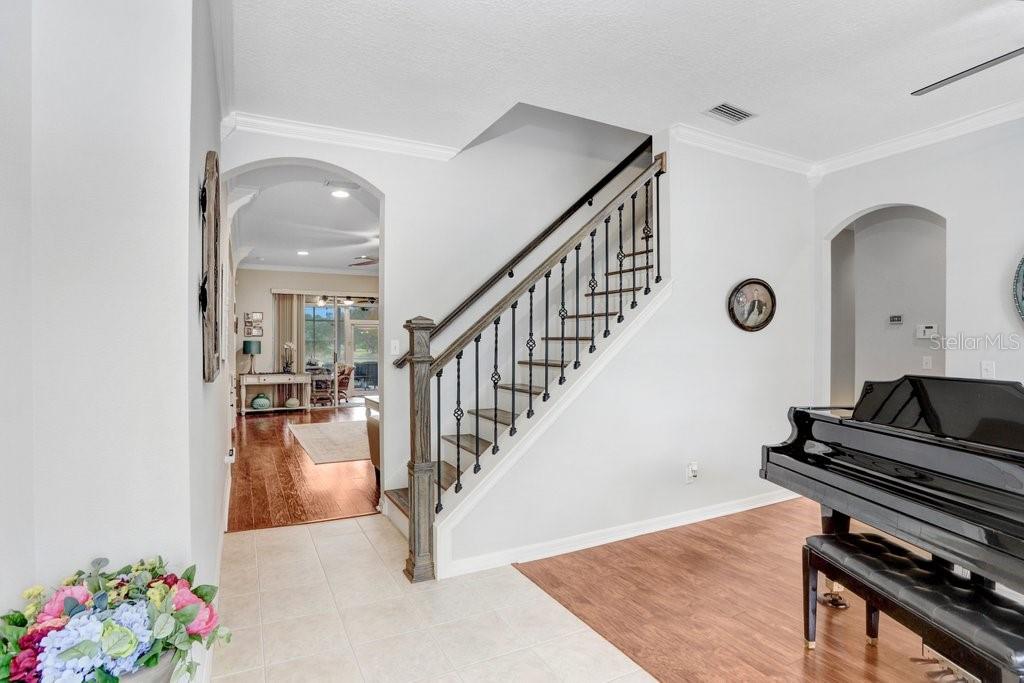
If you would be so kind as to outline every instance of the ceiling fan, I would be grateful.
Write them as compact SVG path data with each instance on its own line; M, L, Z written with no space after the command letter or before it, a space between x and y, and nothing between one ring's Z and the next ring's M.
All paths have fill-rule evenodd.
M1024 47L1022 47L974 66L912 92L911 95L916 96L924 95L933 91L951 84L957 81L985 70L1016 57L1024 55Z
M358 256L356 261L349 264L349 267L358 267L375 265L379 263L379 257L375 257L363 255L362 256Z

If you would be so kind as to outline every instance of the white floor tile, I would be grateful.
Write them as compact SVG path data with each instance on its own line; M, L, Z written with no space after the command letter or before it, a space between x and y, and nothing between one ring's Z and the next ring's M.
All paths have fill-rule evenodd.
M265 679L265 669L260 668L250 670L224 676L219 676L212 679L213 683L264 683Z
M306 525L314 541L339 536L362 533L362 529L358 522L358 518L350 518L324 522Z
M464 683L505 683L509 682L522 683L557 683L558 679L555 675L544 663L537 654L529 650L521 650L476 664L458 671L459 676Z
M267 683L360 683L364 680L354 656L350 654L334 654L330 653L283 662L267 668Z
M501 617L511 628L525 646L529 646L586 629L586 624L553 599L546 595L503 608L498 612Z
M613 683L658 683L656 678L655 678L642 669L638 669L638 670L619 678L614 679Z
M240 532L228 533L224 535L222 558L222 563L240 566L254 566L256 562L255 542L253 532Z
M297 589L297 587L326 582L325 574L321 564L315 555L311 556L291 557L276 557L265 566L262 560L258 563L259 573L259 586L261 592L289 588Z
M427 620L430 625L435 625L450 621L456 620L481 613L487 610L476 590L473 586L463 583L439 587L434 590L410 593L411 598Z
M396 527L387 516L380 514L357 517L357 522L365 532L370 532L379 531L383 529L390 529L398 531Z
M547 595L542 590L517 570L509 565L496 570L489 571L471 579L470 583L477 589L483 603L489 608L495 609L515 604Z
M512 630L494 611L431 627L431 632L453 665L457 668L509 653L522 647Z
M638 668L636 664L598 634L588 629L535 646L533 650L561 680L571 683L603 683L625 675L634 671Z
M401 683L439 677L452 670L452 666L438 646L426 631L418 631L353 646L358 663L367 683Z
M401 597L403 594L382 564L378 561L376 570L367 571L345 571L328 573L328 581L336 603L339 609L375 602L382 600Z
M335 605L334 598L325 579L319 583L296 587L291 587L263 592L260 598L262 619L264 623L304 616L336 613L337 609Z
M257 556L270 556L286 552L305 549L313 541L308 528L304 525L291 526L257 530L253 532Z
M408 597L403 597L370 603L365 605L346 608L340 613L347 634L352 643L363 643L421 629L426 625L423 617Z
M222 598L232 596L255 593L259 592L258 570L256 566L222 566L218 593Z
M223 644L214 652L212 673L214 677L238 673L263 666L264 660L260 631L258 627L233 630L230 643Z
M230 629L237 629L258 626L260 622L260 598L258 593L219 597L217 607L221 624Z
M284 620L263 624L262 628L265 659L268 666L287 660L330 653L348 654L350 649L340 618L335 614L317 615Z

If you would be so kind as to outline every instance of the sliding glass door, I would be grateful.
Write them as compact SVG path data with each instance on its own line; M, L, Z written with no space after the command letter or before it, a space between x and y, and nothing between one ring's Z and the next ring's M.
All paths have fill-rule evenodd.
M378 309L375 301L355 300L341 297L307 296L305 303L305 369L313 378L313 406L330 406L343 405L358 396L377 393L379 356L378 343L379 328Z

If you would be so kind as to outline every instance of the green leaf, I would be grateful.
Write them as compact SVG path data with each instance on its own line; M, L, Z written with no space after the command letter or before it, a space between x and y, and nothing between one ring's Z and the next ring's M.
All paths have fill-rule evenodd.
M175 619L169 614L165 613L160 613L154 623L153 630L153 635L155 639L164 639L170 636L174 630L176 625Z
M207 585L202 585L192 589L192 591L195 595L208 604L212 603L216 596L218 591L217 586Z
M92 569L98 572L100 571L109 565L109 559L100 557L93 560L90 565Z
M193 582L194 583L196 571L196 566L192 565L183 572L180 577L181 578L189 582L190 586Z
M176 621L186 627L192 623L198 614L201 606L198 604L191 604L173 613L173 616Z
M156 640L151 649L150 649L140 661L141 666L149 668L157 666L161 654L164 650L165 644L163 640Z
M99 643L92 641L83 641L57 655L64 662L84 657L91 659L97 656L100 651Z
M18 611L13 611L12 611L0 617L0 622L14 626L24 627L28 625L28 621L24 614Z
M119 683L119 678L108 673L101 668L94 670L95 676L95 681L98 683Z
M10 674L10 669L9 665L15 656L15 653L11 652L0 657L0 681L7 681Z
M101 591L93 595L94 608L98 611L102 611L108 608L109 596L105 591Z
M14 644L24 635L27 629L24 627L16 626L8 624L0 624L0 640L4 640Z

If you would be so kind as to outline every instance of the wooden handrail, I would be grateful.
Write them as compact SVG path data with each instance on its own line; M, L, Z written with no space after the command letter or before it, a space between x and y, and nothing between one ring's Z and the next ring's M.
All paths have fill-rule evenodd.
M649 136L595 184L508 261L496 270L494 274L449 313L437 323L431 334L431 338L439 335L509 273L586 204L592 202L594 197L607 185L638 158L653 149L653 138ZM408 362L410 355L408 351L392 363L396 367L401 368Z
M665 156L663 152L655 157L655 161L631 181L629 185L611 200L584 225L578 230L506 295L486 312L471 326L442 352L436 356L430 366L429 375L433 375L445 366L480 333L495 321L497 317L525 294L528 289L559 263L563 256L567 255L619 205L625 203L634 191L638 190L650 179L660 172L665 172Z

